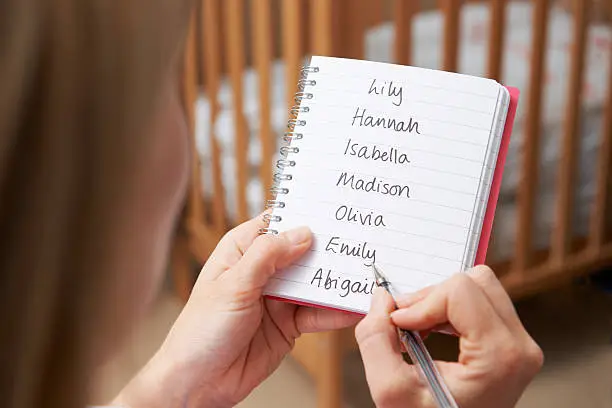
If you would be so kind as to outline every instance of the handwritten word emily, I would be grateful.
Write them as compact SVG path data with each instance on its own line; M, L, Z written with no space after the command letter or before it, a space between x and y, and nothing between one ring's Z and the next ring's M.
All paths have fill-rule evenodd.
M364 226L386 226L383 219L382 215L377 215L372 211L366 213L345 205L342 205L336 210L335 215L336 220L350 222L359 223Z
M337 277L333 277L332 271L328 269L326 276L323 276L323 269L319 268L316 272L311 281L310 284L326 290L333 290L340 291L339 296L344 298L351 294L356 294L360 293L368 295L371 295L376 281L370 281L366 278L359 280L352 280L347 278Z
M388 162L396 164L406 164L411 163L405 153L401 153L397 148L391 147L383 151L375 145L371 146L366 144L362 145L354 142L349 137L344 153L346 155L355 156L359 158L376 161Z
M348 186L354 190L361 190L367 192L375 192L384 195L388 195L400 197L405 196L406 198L410 198L410 190L408 185L400 185L387 183L375 177L371 177L369 180L356 177L354 174L349 175L347 172L342 172L338 179L336 186L341 186L339 185Z
M325 250L327 252L338 253L347 256L357 257L366 260L365 265L370 266L376 262L376 249L368 249L368 242L360 243L356 245L349 243L341 242L339 237L332 237L327 244Z
M399 120L391 117L366 115L368 110L357 107L352 123L352 126L367 127L391 129L397 132L404 132L420 134L419 127L419 123L411 118L407 122L403 120Z
M403 86L395 86L392 81L388 82L386 81L382 84L377 84L377 80L373 79L368 92L369 95L373 94L385 96L390 97L395 99L391 102L396 106L401 106L403 99Z

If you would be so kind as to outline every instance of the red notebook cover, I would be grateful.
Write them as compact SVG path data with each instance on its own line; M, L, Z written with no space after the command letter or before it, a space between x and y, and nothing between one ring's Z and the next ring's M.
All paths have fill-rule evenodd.
M480 241L478 247L475 260L475 265L480 265L485 263L487 251L492 230L495 213L502 181L504 169L518 104L520 93L519 89L511 87L506 87L510 95L510 102L497 160L484 219L481 231ZM338 310L327 306L273 296L267 296L268 298L287 302L299 305L334 310ZM346 313L362 315L359 313L345 311Z

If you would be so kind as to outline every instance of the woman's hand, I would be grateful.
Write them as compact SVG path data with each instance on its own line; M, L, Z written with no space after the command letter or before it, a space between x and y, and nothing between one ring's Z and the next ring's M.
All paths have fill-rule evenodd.
M416 367L406 364L402 358L395 326L411 330L426 331L442 327L451 327L460 337L460 355L457 363L437 362L438 367L460 408L513 408L524 390L541 368L543 357L540 349L521 324L511 301L492 271L482 266L463 274L458 274L442 284L427 288L414 294L397 299L399 310L393 312L393 302L387 293L378 287L375 292L370 313L357 327L356 334L366 370L367 380L375 403L379 408L435 407L427 387L420 380Z
M220 242L201 272L190 299L158 353L115 402L125 404L131 408L176 407L231 407L243 399L276 369L302 333L339 329L357 323L358 317L344 313L308 308L263 298L263 289L275 272L300 258L311 247L312 239L310 229L301 228L274 236L268 235L258 236L258 230L265 226L259 217L241 225L228 233Z

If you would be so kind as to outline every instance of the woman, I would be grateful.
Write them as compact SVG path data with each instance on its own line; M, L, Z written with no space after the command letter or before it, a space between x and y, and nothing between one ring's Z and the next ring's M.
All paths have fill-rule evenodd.
M177 0L134 0L115 2L104 0L5 0L0 3L0 237L0 296L2 319L0 392L6 408L83 408L89 401L89 382L96 367L109 357L144 311L160 285L172 235L185 191L189 155L186 128L176 89L178 58L188 22L190 3ZM303 228L275 237L258 237L259 217L234 229L220 243L202 271L191 298L159 351L113 403L130 408L225 407L234 405L276 369L300 333L335 329L356 323L356 318L342 313L310 309L261 299L262 289L275 270L299 258L311 244L310 230ZM462 407L511 407L541 365L541 352L523 329L506 294L490 271L482 268L401 300L402 309L392 314L389 299L380 291L375 294L370 314L360 324L357 331L372 394L379 407L431 406L425 389L409 366L401 364L392 324L419 330L450 323L461 337L462 354L458 363L440 366Z

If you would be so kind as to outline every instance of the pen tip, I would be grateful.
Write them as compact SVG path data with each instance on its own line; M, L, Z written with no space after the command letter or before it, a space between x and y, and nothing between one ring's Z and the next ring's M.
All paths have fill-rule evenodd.
M372 270L375 278L377 282L378 283L380 284L382 282L386 281L386 280L380 271L376 266L375 264L372 264Z

